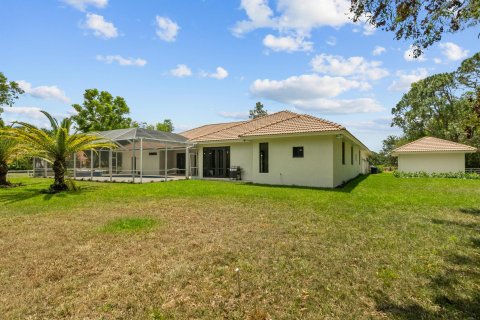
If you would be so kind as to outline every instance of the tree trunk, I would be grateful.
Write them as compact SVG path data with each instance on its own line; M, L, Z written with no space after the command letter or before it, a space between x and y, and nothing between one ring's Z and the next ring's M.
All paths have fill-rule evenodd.
M49 187L54 191L64 191L68 190L68 188L65 182L66 162L64 159L62 160L55 160L53 164L54 178L54 183Z
M3 161L1 162L0 163L0 185L4 186L9 185L9 182L7 180L8 166L5 161L4 163Z

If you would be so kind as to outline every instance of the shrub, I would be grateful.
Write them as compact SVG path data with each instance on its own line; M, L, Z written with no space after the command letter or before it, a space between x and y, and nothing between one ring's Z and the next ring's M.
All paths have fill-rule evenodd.
M398 178L443 178L466 179L471 179L475 180L480 179L480 175L476 173L466 173L461 171L459 172L436 173L428 173L423 171L415 172L403 172L395 171L394 176Z

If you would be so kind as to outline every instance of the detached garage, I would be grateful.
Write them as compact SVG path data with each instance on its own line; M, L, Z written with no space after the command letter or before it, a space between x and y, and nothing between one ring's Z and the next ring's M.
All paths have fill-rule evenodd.
M433 137L424 137L393 150L392 155L398 157L398 171L403 172L419 172L436 173L465 172L465 153L475 153L477 149L470 146L454 142Z

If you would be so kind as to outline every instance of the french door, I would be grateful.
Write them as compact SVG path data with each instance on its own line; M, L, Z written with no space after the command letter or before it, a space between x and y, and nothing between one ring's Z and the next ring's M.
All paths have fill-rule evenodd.
M229 178L230 156L230 147L209 147L207 148L203 148L203 177Z

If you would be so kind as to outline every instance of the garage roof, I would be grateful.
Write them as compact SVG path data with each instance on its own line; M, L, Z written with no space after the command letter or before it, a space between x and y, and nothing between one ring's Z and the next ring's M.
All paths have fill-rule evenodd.
M411 142L393 150L392 153L394 155L405 153L437 152L441 152L445 153L452 152L459 152L472 153L477 151L477 149L473 147L463 144L447 140L437 138L433 137L424 137L422 138Z

